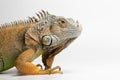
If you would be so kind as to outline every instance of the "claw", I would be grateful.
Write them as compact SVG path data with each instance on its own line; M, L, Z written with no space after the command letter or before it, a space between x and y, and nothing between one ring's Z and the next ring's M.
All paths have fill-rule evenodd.
M61 67L59 66L57 66L52 69L53 71L56 70L61 71Z
M50 70L50 74L63 74L63 72L61 70L60 66L57 66L51 69L48 70Z
M35 66L40 67L41 70L43 70L43 68L41 64L38 64Z
M54 71L56 72L52 72L52 74L63 74L63 72L61 71Z

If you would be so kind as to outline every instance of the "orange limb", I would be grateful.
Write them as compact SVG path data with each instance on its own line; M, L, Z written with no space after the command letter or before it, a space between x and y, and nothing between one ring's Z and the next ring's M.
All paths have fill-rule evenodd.
M33 75L40 74L49 74L62 73L59 68L60 67L56 67L52 69L48 69L44 70L38 68L38 66L37 66L30 62L30 61L35 54L35 51L33 49L29 49L25 51L19 55L15 62L15 65L19 72L20 70L21 73Z

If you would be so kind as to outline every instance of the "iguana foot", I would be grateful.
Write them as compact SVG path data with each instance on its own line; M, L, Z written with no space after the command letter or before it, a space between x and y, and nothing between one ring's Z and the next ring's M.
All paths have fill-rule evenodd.
M51 69L46 69L50 71L49 75L50 74L58 74L56 73L60 74L64 73L61 71L61 67L59 66L57 66ZM38 64L35 66L40 67L40 70L43 70L43 68L41 64Z

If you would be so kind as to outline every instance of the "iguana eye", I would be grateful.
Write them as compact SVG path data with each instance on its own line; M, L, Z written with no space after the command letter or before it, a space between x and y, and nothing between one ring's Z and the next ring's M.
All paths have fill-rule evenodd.
M65 19L61 18L58 20L59 25L61 25L59 26L63 28L67 27L67 21Z
M42 44L48 46L52 44L52 40L51 36L48 36L46 35L42 37Z
M66 22L63 20L61 20L61 23L64 24Z

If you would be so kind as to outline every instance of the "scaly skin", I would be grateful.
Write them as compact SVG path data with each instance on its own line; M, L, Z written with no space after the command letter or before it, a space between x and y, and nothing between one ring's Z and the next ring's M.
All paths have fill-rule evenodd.
M13 24L8 24L1 26L0 33L0 72L7 70L14 66L18 69L18 71L24 74L47 74L62 73L61 70L62 69L58 66L51 68L55 55L56 55L69 45L72 41L78 37L81 32L82 29L78 22L75 22L74 20L62 17L49 14L48 12L43 11L38 14L37 13L38 18L33 17L29 17L29 19L24 22L25 21L20 21L12 23ZM40 69L37 67L42 67L40 64L36 65L35 65L32 63L31 62L39 56L42 55L42 61L45 67L45 69Z
M25 24L21 25L17 25L16 27L11 27L1 28L0 31L0 58L2 59L0 63L4 65L0 65L1 69L0 67L0 71L6 70L14 66L14 61L15 63L16 58L19 54L25 50L26 50L26 46L25 48L26 44L25 46L23 39L24 41L24 35L26 31L29 27L29 25L24 25Z

